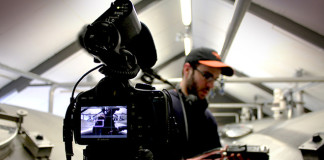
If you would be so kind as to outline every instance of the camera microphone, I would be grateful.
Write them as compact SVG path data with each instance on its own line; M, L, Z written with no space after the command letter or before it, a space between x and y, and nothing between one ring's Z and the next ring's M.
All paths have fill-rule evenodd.
M136 56L138 64L142 70L150 69L150 68L154 66L157 60L157 55L155 46L152 35L151 34L148 28L145 24L141 22L141 29L140 33L133 38L132 39L130 42L131 43L126 44L128 50Z

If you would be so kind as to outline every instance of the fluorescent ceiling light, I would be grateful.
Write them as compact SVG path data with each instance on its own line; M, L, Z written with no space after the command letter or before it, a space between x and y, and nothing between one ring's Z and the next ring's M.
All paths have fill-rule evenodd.
M191 13L191 0L180 0L181 8L182 17L182 21L185 26L189 26L191 23L192 16Z
M192 48L192 42L190 37L189 36L185 36L183 40L184 40L184 45L185 53L186 57L190 52Z

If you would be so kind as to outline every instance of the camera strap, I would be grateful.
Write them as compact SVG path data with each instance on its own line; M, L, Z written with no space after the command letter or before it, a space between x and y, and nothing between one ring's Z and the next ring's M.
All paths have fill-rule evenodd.
M189 135L188 126L187 117L186 110L183 97L184 96L179 85L177 85L175 91L176 95L177 93L179 98L179 102L181 105L181 110L183 118L185 130L186 140L188 143Z
M66 160L71 160L72 156L74 155L73 150L72 141L73 143L73 131L74 127L73 122L73 115L75 108L75 104L76 100L74 97L74 93L77 86L84 77L93 71L101 67L103 67L106 65L101 64L87 72L78 80L73 88L69 106L68 105L67 109L63 123L63 140L65 143Z
M70 99L70 103L67 109L67 110L63 123L63 140L65 143L65 148L66 158L67 160L71 160L72 156L74 155L73 150L72 141L73 143L73 125L72 121L74 105L75 104L75 100L76 99L72 98Z

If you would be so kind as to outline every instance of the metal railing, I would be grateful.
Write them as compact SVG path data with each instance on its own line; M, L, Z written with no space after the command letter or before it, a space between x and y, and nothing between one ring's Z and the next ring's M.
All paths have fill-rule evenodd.
M257 119L259 120L263 118L262 105L263 104L253 103L210 103L209 106L209 108L223 108L221 109L228 108L237 108L241 109L246 108L256 109L257 111ZM234 113L213 113L213 115L218 116L234 116L235 118L236 123L240 122L239 121L239 115L240 114L232 112Z
M237 113L230 113L224 112L222 113L212 113L213 116L218 117L234 117L235 119L235 123L239 123L240 122L239 118L239 114Z

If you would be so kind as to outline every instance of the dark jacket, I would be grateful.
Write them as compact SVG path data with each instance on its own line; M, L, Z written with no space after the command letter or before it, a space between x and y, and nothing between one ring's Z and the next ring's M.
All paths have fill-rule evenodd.
M185 127L182 105L180 101L179 94L182 95L183 105L184 103L186 113L188 128L188 141L183 143L183 151L184 157L189 158L200 154L206 151L216 148L221 147L220 139L218 133L218 129L216 121L211 112L208 108L208 102L205 100L190 99L182 94L180 90L176 91L177 90L169 90L171 96L173 108L175 112L175 117L179 125L180 130L184 131ZM185 137L185 132L181 134Z

